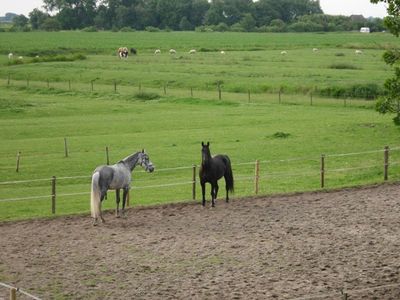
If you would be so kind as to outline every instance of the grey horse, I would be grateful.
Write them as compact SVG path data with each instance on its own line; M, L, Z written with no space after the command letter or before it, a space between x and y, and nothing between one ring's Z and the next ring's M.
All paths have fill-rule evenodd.
M154 172L154 167L147 154L143 150L127 157L115 164L110 166L106 165L100 166L95 169L92 176L91 193L91 215L94 220L93 225L97 225L98 218L100 218L102 222L106 222L102 216L101 204L105 197L108 189L116 190L116 202L117 206L116 211L116 216L119 217L120 188L123 190L122 215L123 215L127 198L131 183L131 174L134 168L138 165L142 166L147 172Z

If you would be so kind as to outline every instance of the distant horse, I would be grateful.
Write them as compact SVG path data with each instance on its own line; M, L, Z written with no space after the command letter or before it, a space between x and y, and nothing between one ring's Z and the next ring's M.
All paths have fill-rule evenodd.
M94 171L92 176L91 193L91 213L94 220L93 225L97 225L98 218L100 218L102 222L106 222L102 216L101 204L105 197L108 189L116 190L116 202L117 206L116 211L116 216L119 217L120 189L123 189L122 216L124 213L125 205L131 182L131 174L136 165L140 165L142 167L148 172L154 172L154 167L148 156L143 149L142 151L133 154L123 159L117 163L109 166L105 165L97 167Z
M120 47L118 50L118 54L119 58L128 58L128 48L126 47Z
M202 191L202 202L203 208L205 205L205 185L207 182L211 184L211 189L212 207L216 206L215 205L215 200L217 197L219 187L218 186L218 181L223 175L225 179L226 197L226 202L229 202L229 197L228 192L234 192L234 182L230 159L227 155L218 155L211 157L209 146L209 141L205 145L202 141L202 161L199 173L200 180Z

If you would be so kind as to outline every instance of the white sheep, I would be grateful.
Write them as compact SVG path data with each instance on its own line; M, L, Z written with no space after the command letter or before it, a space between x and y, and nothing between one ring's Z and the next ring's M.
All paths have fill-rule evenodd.
M355 49L355 54L359 55L364 53L362 51L362 50L357 49L356 51Z
M175 55L176 54L176 50L174 49L170 49L169 52L171 55Z
M196 52L196 50L195 49L191 49L189 52L189 54L195 54Z
M13 59L13 53L9 53L8 55L8 59L11 60Z
M318 52L320 50L317 48L313 48L313 52Z
M225 51L221 51L220 54L225 55L226 54Z
M161 54L161 50L160 49L156 49L154 53L156 55Z
M288 52L284 50L283 52L282 50L280 54L282 55L286 55L287 53Z

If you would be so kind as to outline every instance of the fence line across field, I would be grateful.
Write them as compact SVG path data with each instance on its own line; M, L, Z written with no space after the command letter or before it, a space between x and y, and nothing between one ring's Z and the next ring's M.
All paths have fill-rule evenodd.
M9 289L10 293L10 300L16 300L17 298L16 296L18 292L32 299L37 300L41 300L41 299L19 288L12 286L11 285L0 282L0 286L4 287L8 289Z
M384 158L383 167L384 181L388 181L389 159L389 154L391 150L387 146L382 150L366 151L354 153L327 155L322 154L320 158L320 164L318 169L312 171L294 172L274 172L268 173L268 167L263 169L262 175L260 175L260 165L267 165L273 162L282 162L306 160L311 161L318 162L318 159L304 158L292 158L284 160L276 160L262 161L258 160L251 162L243 162L231 165L236 166L250 165L255 167L253 175L248 175L242 174L235 177L236 181L254 181L254 194L258 195L260 186L260 180L274 178L304 176L316 176L320 175L320 188L325 188L326 174L369 169L382 167L382 164L360 166L356 167L329 169L326 168L325 159L330 157L334 157L356 155L362 155L368 153L383 153ZM87 195L91 192L62 193L57 194L56 189L58 179L59 180L80 179L84 178L89 180L90 176L66 176L58 178L56 177L30 180L12 181L0 182L0 186L25 183L47 181L51 182L51 194L49 195L14 198L0 199L0 202L5 202L40 199L51 198L52 208L52 213L55 214L56 210L56 199L62 197ZM185 170L192 169L192 181L177 182L139 186L133 186L132 190L140 190L154 188L161 188L185 185L192 185L192 199L196 200L196 185L197 181L196 177L198 165L191 165L193 166L176 167L160 169L159 171L171 172L177 170ZM398 165L399 162L392 163ZM400 149L398 146L395 150Z

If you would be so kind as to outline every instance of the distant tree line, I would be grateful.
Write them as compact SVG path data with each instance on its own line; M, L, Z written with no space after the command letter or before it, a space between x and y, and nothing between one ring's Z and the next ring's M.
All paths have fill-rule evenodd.
M288 32L345 31L357 30L361 27L370 27L372 31L380 31L384 29L383 20L372 18L365 19L361 16L330 16L323 13L318 0L260 0L256 1L248 0L111 0L43 0L45 10L34 9L28 17L21 15L14 17L12 30L46 30L50 31L83 29L88 31L103 30L127 31L132 30L146 30L150 31L169 30L226 31L269 32Z

